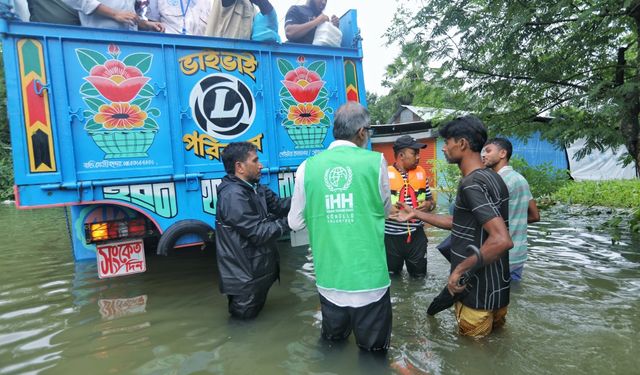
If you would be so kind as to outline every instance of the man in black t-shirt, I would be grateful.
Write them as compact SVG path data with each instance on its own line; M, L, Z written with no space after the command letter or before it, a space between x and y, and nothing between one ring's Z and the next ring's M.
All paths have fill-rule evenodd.
M306 5L296 5L289 8L285 17L285 34L289 42L297 43L312 44L315 36L316 27L324 22L331 21L337 28L339 25L339 19L334 15L330 18L323 13L326 6L327 0L307 0Z
M486 129L480 120L473 116L465 116L452 120L440 129L440 134L445 140L443 152L448 162L458 164L463 176L458 187L453 216L436 215L404 207L396 214L396 218L402 221L415 218L444 229L450 229L452 234L451 267L447 288L456 301L455 308L460 334L477 337L482 337L504 324L509 302L510 283L508 250L513 246L508 230L508 190L501 177L493 170L485 168L481 160L480 153L487 138ZM480 250L481 256L469 255L466 250L468 245L476 245ZM466 272L471 272L467 284L459 285L459 281Z

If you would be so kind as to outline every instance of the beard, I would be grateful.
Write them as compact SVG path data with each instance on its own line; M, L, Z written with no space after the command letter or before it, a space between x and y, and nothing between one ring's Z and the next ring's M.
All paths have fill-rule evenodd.
M248 182L252 183L253 184L259 184L261 176L262 175L256 175L258 176L254 176L250 177Z
M445 158L448 163L451 164L459 164L460 160L460 159L453 158L448 155L449 154L444 153Z
M490 161L488 160L482 164L486 165L485 166L485 167L493 169L498 163L497 161Z

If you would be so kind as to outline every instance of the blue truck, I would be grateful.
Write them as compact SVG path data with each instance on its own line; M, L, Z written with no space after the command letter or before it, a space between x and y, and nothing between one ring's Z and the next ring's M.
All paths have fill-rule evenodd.
M341 16L340 27L343 37L341 47L324 47L287 43L264 43L246 40L97 29L19 21L10 10L11 0L0 0L2 47L7 88L7 104L14 166L16 207L22 209L67 206L75 260L98 259L100 277L106 277L144 270L133 254L144 253L144 243L152 243L158 254L166 255L178 248L210 241L215 230L216 188L225 172L219 155L229 142L246 141L256 144L264 168L262 181L282 196L291 196L296 167L308 157L324 150L332 140L333 110L346 101L366 102L362 70L362 47L354 9Z

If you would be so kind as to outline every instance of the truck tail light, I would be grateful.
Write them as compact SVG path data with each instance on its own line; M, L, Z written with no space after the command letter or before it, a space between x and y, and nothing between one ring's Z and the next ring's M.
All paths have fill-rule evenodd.
M143 237L147 232L146 221L143 219L134 219L132 220L123 220L102 222L85 224L85 235L87 243L91 243L121 239L140 237Z

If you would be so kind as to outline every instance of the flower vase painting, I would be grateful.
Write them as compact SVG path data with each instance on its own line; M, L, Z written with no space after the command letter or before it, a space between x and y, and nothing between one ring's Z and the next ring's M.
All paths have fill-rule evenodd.
M332 114L333 110L328 106L329 98L328 91L324 86L326 82L322 79L326 70L326 61L316 61L305 67L305 58L301 56L297 58L298 67L294 67L288 60L282 59L277 60L278 69L284 78L282 82L283 86L280 92L280 100L282 107L282 113L285 114L282 124L297 149L323 148L323 144L330 126L330 120L327 114Z
M161 115L159 109L150 107L152 99L155 95L153 87L149 84L150 78L145 76L151 67L153 55L149 53L134 53L120 59L121 50L117 45L109 44L106 56L95 50L77 49L76 53L79 63L88 74L80 88L80 93L87 108L84 112L84 117L87 118L84 128L100 149L105 152L105 159L148 157L147 152L153 142L159 127L154 117Z

